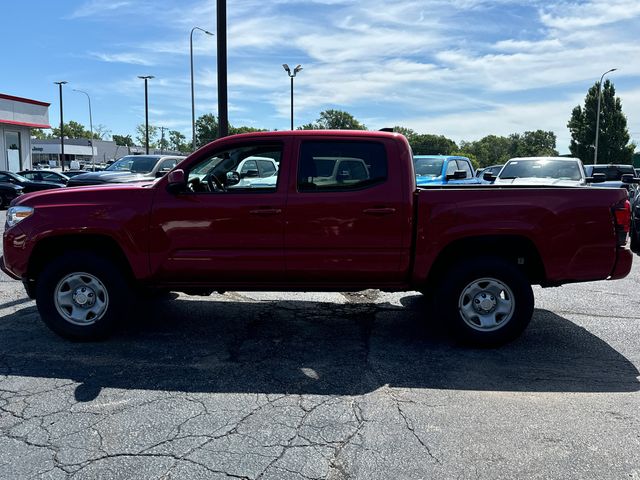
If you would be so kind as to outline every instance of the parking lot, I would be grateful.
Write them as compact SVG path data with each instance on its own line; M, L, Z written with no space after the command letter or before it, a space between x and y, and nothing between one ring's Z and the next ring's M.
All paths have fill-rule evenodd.
M366 479L487 478L640 479L640 301L638 294L640 266L636 263L629 277L618 281L569 285L554 289L535 288L536 308L531 326L518 341L497 350L467 349L454 344L435 319L423 319L424 301L418 293L271 293L231 292L204 297L173 294L169 299L142 302L134 319L107 342L79 344L68 342L52 334L40 320L34 302L27 298L21 284L0 273L0 478L127 478Z

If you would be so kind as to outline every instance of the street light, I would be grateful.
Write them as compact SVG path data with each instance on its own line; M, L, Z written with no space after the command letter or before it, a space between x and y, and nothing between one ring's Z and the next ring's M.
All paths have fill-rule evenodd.
M609 73L617 70L617 68L613 68L603 73L600 80L598 84L597 103L596 126L595 139L594 164L597 164L598 154L599 125L600 112L601 100L601 86L604 76Z
M92 117L91 102L89 94L85 91L77 89L73 89L73 92L74 91L85 94L87 96L89 109L90 125L90 130L91 134L90 145L92 149L92 167L95 167L95 160L93 146L93 138Z
M149 134L148 111L148 80L154 78L154 76L148 75L146 76L139 76L137 77L144 80L145 96L145 149L147 156L149 153Z
M63 124L64 126L63 119L63 106L62 85L69 83L66 81L61 81L57 82L53 82L59 86L59 92L60 114L60 132L61 152L60 156L61 170L64 171L64 143Z
M208 31L196 26L191 29L190 38L190 61L191 83L191 92L192 114L192 148L194 152L196 149L195 122L195 107L194 86L193 51L193 34L195 30L201 31L208 35L213 36L214 34Z
M294 128L294 91L293 87L294 79L297 73L301 71L304 68L300 65L297 65L292 72L288 64L283 64L282 66L287 73L291 80L291 130L295 129Z

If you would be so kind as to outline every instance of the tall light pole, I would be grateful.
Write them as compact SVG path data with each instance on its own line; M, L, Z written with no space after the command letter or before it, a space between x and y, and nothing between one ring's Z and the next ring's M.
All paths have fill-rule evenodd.
M64 137L63 128L64 124L63 119L63 106L62 85L69 83L66 81L61 81L57 82L53 82L59 86L59 92L60 114L60 132L61 152L60 156L61 170L64 171Z
M617 70L617 68L613 68L603 73L601 77L599 84L598 82L597 105L596 122L595 143L594 160L594 164L597 164L598 154L599 125L600 114L601 98L601 87L604 76L609 73Z
M301 71L303 68L299 63L292 72L288 64L283 64L282 66L287 73L290 78L291 82L291 87L290 91L291 101L290 100L291 108L291 130L295 129L294 128L294 79L297 73Z
M149 133L148 110L148 80L154 78L154 76L148 75L146 76L139 76L137 77L144 80L145 98L145 149L147 156L149 153Z
M191 84L191 93L192 115L192 150L195 151L196 149L195 121L195 108L194 85L194 78L193 55L193 34L195 30L201 31L208 35L213 36L214 34L208 31L196 26L191 29L190 38L190 62Z
M89 109L90 125L90 130L91 136L90 143L92 150L92 167L95 167L95 160L93 146L93 136L92 117L91 102L89 94L85 91L77 89L73 89L73 91L79 92L84 94L87 96Z

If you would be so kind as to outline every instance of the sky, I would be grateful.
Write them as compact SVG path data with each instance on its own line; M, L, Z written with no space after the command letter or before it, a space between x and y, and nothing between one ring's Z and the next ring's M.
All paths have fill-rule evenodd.
M559 153L569 153L570 134L566 126L573 108L584 103L585 94L609 68L619 69L606 75L613 83L627 118L631 138L640 146L640 2L636 0L582 1L539 0L521 1L501 0L231 0L227 2L228 83L229 119L230 125L282 130L290 129L290 81L281 64L304 66L294 81L295 125L314 122L325 109L345 110L371 130L398 125L423 133L443 135L457 142L477 140L487 135L506 135L541 129L555 132ZM50 102L50 125L59 125L58 81L68 81L64 88L64 118L89 126L88 97L72 89L84 90L90 95L94 125L103 124L112 134L135 135L135 126L144 122L144 85L137 75L154 75L149 82L149 124L180 131L191 139L191 105L189 35L194 26L216 32L216 0L32 0L28 2L1 2L3 59L0 77L0 93ZM196 114L217 113L216 36L193 32Z

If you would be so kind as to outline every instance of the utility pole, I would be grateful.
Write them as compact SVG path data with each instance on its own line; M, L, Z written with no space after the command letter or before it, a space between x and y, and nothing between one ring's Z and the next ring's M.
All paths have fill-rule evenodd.
M164 152L163 153L164 147L164 132L166 128L167 127L160 126L162 127L158 127L161 129L161 135L160 146L161 150L160 154L162 155Z

